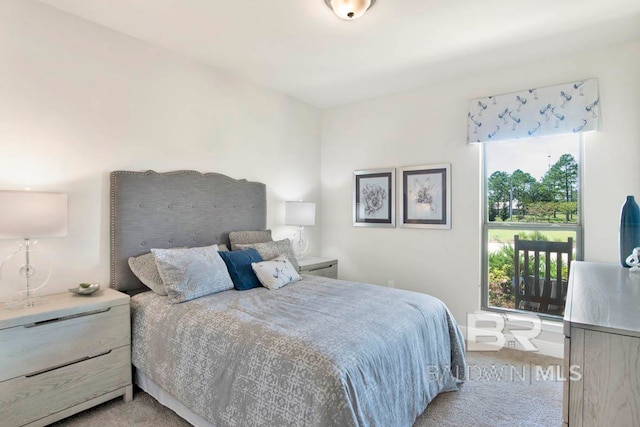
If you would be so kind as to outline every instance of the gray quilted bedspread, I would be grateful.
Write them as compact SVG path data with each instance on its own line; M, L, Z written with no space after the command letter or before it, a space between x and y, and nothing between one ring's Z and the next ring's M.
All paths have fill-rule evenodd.
M166 298L148 291L132 298L133 364L152 380L197 414L218 426L410 426L439 392L456 390L456 375L461 380L466 371L463 338L451 314L441 301L428 295L376 286L305 276L304 280L274 291L261 288L244 291L227 291L180 304L169 305Z

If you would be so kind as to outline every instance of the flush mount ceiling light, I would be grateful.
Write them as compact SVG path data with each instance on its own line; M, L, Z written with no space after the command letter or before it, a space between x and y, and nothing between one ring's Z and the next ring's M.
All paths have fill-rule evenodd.
M353 20L360 17L374 4L376 0L325 0L325 2L334 12L339 18L346 20Z

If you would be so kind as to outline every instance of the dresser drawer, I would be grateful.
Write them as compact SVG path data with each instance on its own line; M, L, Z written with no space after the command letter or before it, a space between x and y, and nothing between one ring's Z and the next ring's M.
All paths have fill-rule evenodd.
M0 381L32 374L53 367L60 366L85 357L90 357L104 353L111 349L130 344L130 327L129 304L45 320L40 322L0 330Z
M50 415L109 392L129 385L131 380L130 355L130 345L109 351L105 354L30 376L23 376L0 383L0 418L2 426L20 426Z

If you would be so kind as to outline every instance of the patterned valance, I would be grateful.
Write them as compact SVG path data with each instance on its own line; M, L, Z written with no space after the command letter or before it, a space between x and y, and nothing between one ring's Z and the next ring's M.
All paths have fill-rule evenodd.
M501 140L508 140L558 134L587 132L600 129L600 108L598 80L594 78L558 85L525 90L518 92L476 99L469 101L467 142L478 143Z

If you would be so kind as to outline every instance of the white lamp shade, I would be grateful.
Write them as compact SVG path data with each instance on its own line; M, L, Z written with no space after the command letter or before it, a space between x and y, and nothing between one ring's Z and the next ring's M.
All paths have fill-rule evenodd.
M362 16L367 10L371 5L371 0L331 0L330 3L331 7L336 15L341 18L345 20L351 20L356 19Z
M23 191L0 191L0 239L28 238L39 237L59 237L67 235L67 223L68 199L66 194Z
M306 226L311 226L315 225L315 203L306 202L286 201L285 218L285 225Z

